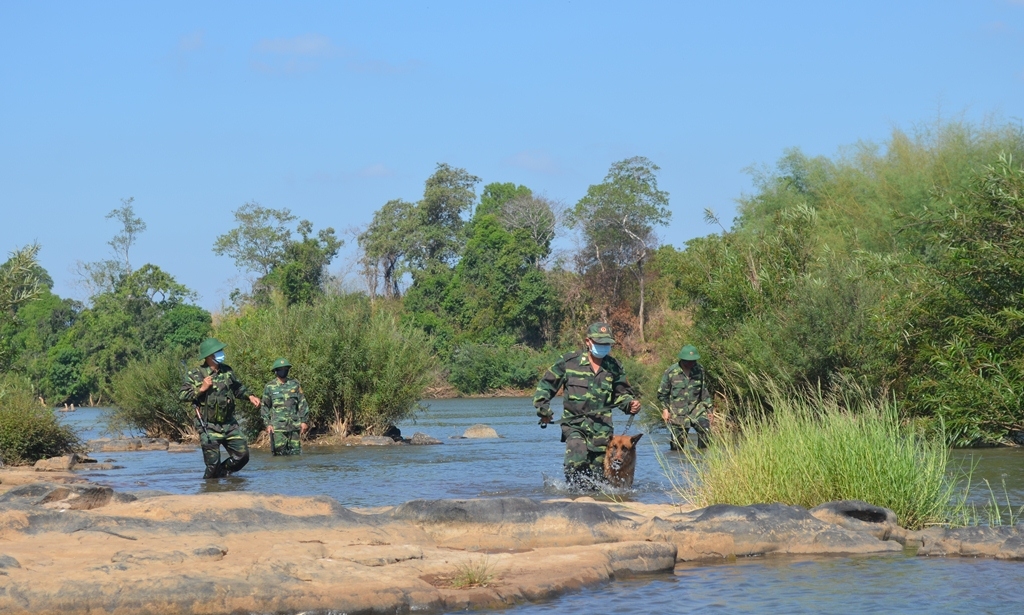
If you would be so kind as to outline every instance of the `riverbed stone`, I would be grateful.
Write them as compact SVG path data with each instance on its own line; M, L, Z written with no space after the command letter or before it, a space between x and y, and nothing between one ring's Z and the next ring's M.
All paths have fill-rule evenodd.
M819 505L809 511L811 515L822 521L840 526L853 531L868 533L880 540L888 540L893 539L903 543L905 539L906 531L898 525L897 516L892 510L870 504L860 500L842 500Z
M73 453L68 455L37 460L33 467L36 471L43 472L57 472L68 471L75 467L79 457Z
M393 438L386 436L377 436L365 435L360 437L359 441L361 445L368 446L389 446L403 444L403 442L394 440Z
M162 438L143 438L117 438L113 439L105 438L91 440L86 443L90 451L95 452L124 452L141 451L168 450L169 444L169 440Z
M1013 560L1024 560L1024 535L1019 526L979 527L951 528L933 527L912 534L920 544L916 555L926 556L992 557L996 559Z
M197 446L193 444L183 443L170 442L167 448L167 452L172 453L190 453L199 450Z
M421 432L416 432L408 441L409 444L414 445L435 445L442 444L442 441L438 439Z
M471 426L464 431L462 435L463 438L478 439L483 439L498 438L499 434L491 427L485 424L477 424Z

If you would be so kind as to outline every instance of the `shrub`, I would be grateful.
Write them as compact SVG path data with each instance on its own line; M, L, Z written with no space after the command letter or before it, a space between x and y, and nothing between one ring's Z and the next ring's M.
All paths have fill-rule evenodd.
M894 510L903 526L917 530L927 524L946 522L955 514L951 500L960 478L947 475L949 451L941 434L930 439L916 435L912 427L901 424L894 403L883 400L864 403L857 413L844 408L843 401L834 396L793 393L783 394L769 384L770 393L764 401L774 410L770 415L754 411L739 419L740 434L734 441L721 435L701 459L691 459L696 470L695 480L680 490L683 498L698 506L725 503L737 505L771 502L813 507L825 502L846 499L858 499Z
M528 389L534 387L538 378L555 359L550 353L541 353L522 346L503 347L498 345L478 344L471 344L460 345L453 353L449 366L449 382L460 392L466 394L478 394L493 390L508 389Z
M109 415L109 428L118 431L126 428L143 430L149 437L164 437L176 440L191 439L195 434L190 406L179 401L178 393L185 376L185 359L194 359L194 351L186 353L180 350L168 349L147 359L132 361L111 379L111 392L115 406Z
M0 376L0 455L4 463L11 465L31 464L38 460L82 451L81 441L70 427L60 423L52 409L41 405L27 382L10 375Z

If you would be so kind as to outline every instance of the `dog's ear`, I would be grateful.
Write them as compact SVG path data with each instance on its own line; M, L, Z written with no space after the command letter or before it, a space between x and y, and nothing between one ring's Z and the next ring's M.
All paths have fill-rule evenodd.
M643 434L644 433L639 433L631 437L632 444L635 446L638 441L642 438Z

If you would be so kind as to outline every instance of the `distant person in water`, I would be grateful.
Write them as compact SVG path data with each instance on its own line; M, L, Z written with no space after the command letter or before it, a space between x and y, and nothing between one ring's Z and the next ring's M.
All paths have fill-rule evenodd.
M219 478L238 471L246 465L249 459L247 441L239 426L234 414L236 397L246 396L257 409L261 403L259 398L251 394L225 361L224 349L227 345L214 338L207 338L200 346L201 366L189 371L179 394L181 400L192 404L198 410L197 423L203 456L206 467L204 478ZM221 462L220 448L223 444L229 458Z
M610 326L599 321L588 328L583 348L564 354L546 372L538 383L533 402L542 428L553 422L553 412L548 405L560 388L564 387L562 416L560 420L562 440L566 445L564 468L567 483L576 488L591 488L603 477L605 451L613 431L612 411L616 407L629 414L636 414L640 409L640 403L620 363L609 355L614 340Z
M689 428L693 427L697 435L697 448L705 448L710 438L710 415L712 411L712 398L705 381L705 374L698 362L700 355L694 345L685 345L678 355L678 362L667 368L662 377L657 396L662 408L662 417L666 424L670 433L670 447L674 450L680 449L687 443Z
M286 358L277 358L271 368L276 377L265 385L261 402L261 411L263 419L266 424L273 455L297 455L301 453L301 436L307 431L308 406L299 381L288 377L291 365Z

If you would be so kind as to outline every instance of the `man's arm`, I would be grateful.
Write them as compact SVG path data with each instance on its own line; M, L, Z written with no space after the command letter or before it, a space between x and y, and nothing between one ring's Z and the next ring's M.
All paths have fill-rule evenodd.
M298 392L299 407L298 405L300 424L307 424L309 411L308 404L300 385Z
M671 400L671 367L663 373L657 393L657 398L663 408L670 406Z
M565 375L565 367L564 358L559 358L559 360L546 371L544 375L538 382L533 400L533 404L537 409L537 415L543 419L545 417L550 418L554 415L549 406L551 399L555 396L564 383Z
M266 424L269 425L272 418L271 411L273 403L272 396L270 389L270 385L266 385L262 395L260 408L261 410L261 416Z
M635 414L634 408L637 408L639 403L636 398L636 394L625 373L624 369L619 364L618 367L613 373L613 405L619 408L626 413ZM632 404L635 400L638 404Z
M179 400L190 403L198 403L202 394L199 393L203 378L201 373L196 370L189 370L183 383L179 391Z

